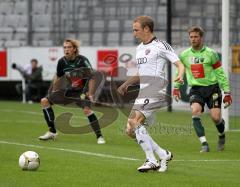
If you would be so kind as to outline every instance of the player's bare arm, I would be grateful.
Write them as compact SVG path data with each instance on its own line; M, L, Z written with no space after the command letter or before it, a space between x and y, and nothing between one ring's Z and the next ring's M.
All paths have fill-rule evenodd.
M136 75L132 77L125 82L119 87L117 91L122 95L124 95L126 93L129 86L138 82L139 82L139 76L137 73Z
M176 61L178 62L175 62L176 67L177 65L178 71L178 75L176 79L174 81L179 83L182 84L183 84L183 78L185 70L184 66L181 61Z
M88 88L88 92L86 93L88 96L91 102L92 101L93 101L95 89L95 79L93 78L92 77L89 81Z

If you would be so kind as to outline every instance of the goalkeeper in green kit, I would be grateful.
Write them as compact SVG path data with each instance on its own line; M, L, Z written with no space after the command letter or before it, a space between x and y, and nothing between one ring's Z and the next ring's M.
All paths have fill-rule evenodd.
M221 112L222 96L221 89L224 93L223 102L225 108L232 104L232 98L230 93L230 89L229 82L224 72L220 62L218 54L212 49L203 45L203 38L204 32L201 27L193 26L188 30L191 47L187 49L180 54L180 59L185 66L188 85L191 87L190 94L190 104L192 112L192 120L194 128L199 139L202 145L202 148L200 152L209 152L209 146L206 138L204 129L203 125L201 121L201 114L204 110L205 103L210 110L210 115L212 119L216 126L219 135L217 147L217 150L220 151L224 150L225 140L225 123L223 118L222 120ZM177 102L180 98L180 91L179 89L181 85L175 82L173 93L173 96Z

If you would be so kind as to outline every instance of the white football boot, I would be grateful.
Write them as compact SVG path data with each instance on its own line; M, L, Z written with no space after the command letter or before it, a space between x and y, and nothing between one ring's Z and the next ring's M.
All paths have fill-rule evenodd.
M57 133L53 133L49 131L48 131L43 135L38 137L40 141L41 140L51 140L49 139L55 140L58 134Z
M144 164L137 169L139 172L146 172L150 170L155 170L159 169L159 163L157 162L151 162L148 160L147 160L143 163Z
M166 151L167 154L166 158L160 160L160 167L158 171L161 172L166 172L168 168L168 163L171 159L172 161L173 156L171 152L170 151Z
M97 140L97 144L105 144L106 142L102 136L100 136Z

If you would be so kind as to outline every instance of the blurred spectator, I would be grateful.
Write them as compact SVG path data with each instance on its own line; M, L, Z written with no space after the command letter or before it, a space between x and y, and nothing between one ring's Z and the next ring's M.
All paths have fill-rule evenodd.
M40 94L41 86L43 81L42 78L42 66L38 66L38 62L37 59L32 59L30 65L24 67L15 63L12 64L12 68L18 70L26 81L26 91L25 89L26 95L26 100L28 103L32 103L32 102L37 100L41 97ZM23 91L22 86L22 84L17 84L16 87L16 89L19 95L21 95Z

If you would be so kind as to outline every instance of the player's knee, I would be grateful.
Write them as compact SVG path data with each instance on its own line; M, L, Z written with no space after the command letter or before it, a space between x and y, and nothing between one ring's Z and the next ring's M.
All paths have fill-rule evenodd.
M201 114L201 109L202 108L198 107L191 106L192 111L192 115L195 116L200 116Z
M218 115L212 115L211 117L214 123L217 124L221 121L221 117Z
M92 112L92 110L90 108L86 107L83 108L83 113L87 116L91 114Z
M132 129L126 129L126 133L129 137L134 138L136 137L135 134Z
M141 123L142 125L142 121L138 119L134 118L132 119L128 119L128 122L132 129L133 128L134 128L140 125Z
M46 98L42 98L40 104L41 102L41 106L44 107L49 107L50 105L49 100Z

